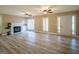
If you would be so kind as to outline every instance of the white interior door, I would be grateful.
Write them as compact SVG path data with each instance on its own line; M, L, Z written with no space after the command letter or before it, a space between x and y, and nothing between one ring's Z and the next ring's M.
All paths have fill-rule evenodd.
M72 15L67 15L65 16L61 16L60 19L60 33L61 35L72 36Z

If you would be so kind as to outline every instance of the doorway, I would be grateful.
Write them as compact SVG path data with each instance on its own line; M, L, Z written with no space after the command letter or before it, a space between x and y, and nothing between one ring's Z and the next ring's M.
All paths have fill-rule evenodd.
M58 16L57 19L57 25L58 23L57 28L57 34L60 35L71 36L75 36L76 34L76 16L74 15L67 15L65 16Z

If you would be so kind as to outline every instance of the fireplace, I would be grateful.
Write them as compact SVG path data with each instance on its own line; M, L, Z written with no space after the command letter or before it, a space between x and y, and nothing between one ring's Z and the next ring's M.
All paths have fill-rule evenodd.
M15 26L14 28L13 26L13 31L14 33L21 32L21 26Z

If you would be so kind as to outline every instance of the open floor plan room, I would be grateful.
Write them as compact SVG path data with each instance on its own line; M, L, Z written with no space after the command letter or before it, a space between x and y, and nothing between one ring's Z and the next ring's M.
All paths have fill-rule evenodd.
M0 54L79 54L79 6L77 5L0 5Z

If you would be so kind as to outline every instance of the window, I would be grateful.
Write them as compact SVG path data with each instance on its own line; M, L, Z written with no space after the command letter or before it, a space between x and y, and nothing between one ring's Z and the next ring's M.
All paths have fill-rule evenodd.
M34 19L28 19L27 22L27 29L30 30L34 30Z
M60 25L61 27L60 22L60 16L57 17L58 26L57 24L58 28L58 34L60 34Z
M74 16L72 16L72 35L76 35L76 17Z
M43 31L48 31L48 17L44 17L43 20Z

